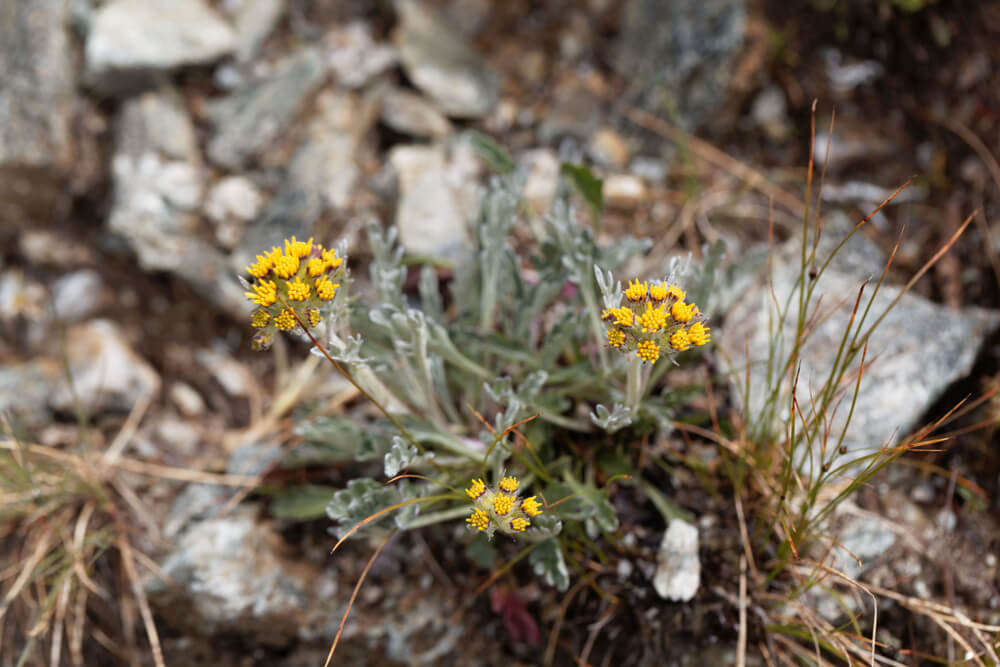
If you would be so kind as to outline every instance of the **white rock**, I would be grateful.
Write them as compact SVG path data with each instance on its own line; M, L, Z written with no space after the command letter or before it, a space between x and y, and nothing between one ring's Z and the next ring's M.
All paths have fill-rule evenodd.
M418 0L397 0L396 7L400 22L396 43L401 61L410 81L433 99L446 114L457 117L483 117L496 105L499 93L499 78L453 28Z
M196 352L195 356L197 363L207 370L222 387L225 392L232 396L246 396L257 387L256 379L247 367L232 357L226 351L210 349L201 349Z
M324 40L326 61L333 72L339 85L349 89L360 89L373 78L392 67L397 61L398 57L394 48L388 45L376 43L372 38L369 26L361 22L354 22L326 33Z
M386 93L382 99L381 118L384 123L396 131L418 137L440 138L450 133L452 126L442 113L423 97L401 89L392 89Z
M263 201L262 194L248 178L240 176L230 176L222 179L213 186L206 197L204 212L215 224L216 239L223 247L234 248L242 236L246 222L254 218L259 214Z
M116 324L107 320L95 320L70 328L66 335L69 368L73 381L72 391L64 380L55 385L49 397L49 402L54 408L68 412L74 410L77 397L86 412L92 414L108 409L129 410L140 399L154 395L160 388L160 378L154 369L143 359L134 352Z
M591 136L588 146L588 153L594 160L602 164L620 169L625 167L630 157L630 149L627 142L620 134L609 128L600 128Z
M603 189L604 198L608 206L623 208L634 208L643 202L647 197L646 187L641 178L628 174L616 174L605 177Z
M65 323L81 321L91 316L101 307L105 297L104 288L99 274L91 269L82 269L61 277L52 285L52 298L54 309L61 321Z
M455 259L468 249L470 242L466 213L463 209L460 183L450 183L445 152L441 146L397 146L390 152L389 161L397 175L400 195L395 218L401 243L410 254Z
M527 170L527 175L523 191L523 197L530 211L539 216L543 215L549 211L558 186L560 164L555 152L549 149L539 149L525 152L522 158Z
M674 601L688 601L693 598L700 584L700 562L698 554L698 528L680 519L672 519L661 543L657 558L657 567L653 580L653 585L658 595L662 598Z
M183 382L173 382L170 388L169 393L170 399L183 415L190 417L200 416L204 413L206 408L204 400L198 392L191 386Z
M112 90L135 85L134 76L194 64L211 62L233 52L236 46L236 33L220 16L200 0L113 0L95 10L85 49L87 76L98 88Z
M228 3L227 11L233 19L235 26L237 44L236 53L239 60L245 62L250 60L255 56L263 42L276 26L286 8L286 0L239 0Z

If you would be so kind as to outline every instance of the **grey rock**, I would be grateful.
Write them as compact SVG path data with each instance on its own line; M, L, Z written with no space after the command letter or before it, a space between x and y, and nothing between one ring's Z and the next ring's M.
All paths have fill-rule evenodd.
M286 10L286 0L236 0L228 3L228 12L232 18L236 34L236 51L237 59L242 62L248 62L256 56L267 37L271 34Z
M68 19L67 3L63 0L37 0L30 2L0 2L0 225L21 225L32 222L49 222L66 212L69 201L65 180L73 159L71 127L75 94L75 70L67 27Z
M671 519L663 538L657 557L657 566L653 579L653 585L658 595L662 598L674 601L689 601L694 597L700 584L700 560L698 554L698 545L699 539L697 527L681 519Z
M324 83L326 72L320 52L313 48L305 48L285 59L264 79L250 83L230 96L211 104L208 110L216 129L208 147L208 155L215 164L233 169L244 166L251 160L258 157L282 135Z
M433 99L446 114L456 117L469 118L484 117L495 105L499 95L499 77L479 56L452 27L417 0L397 0L396 7L400 22L396 43L401 61L408 77L413 84Z
M250 223L239 247L232 255L233 267L240 272L259 253L293 235L299 238L308 238L315 222L325 210L342 210L348 207L360 176L356 158L364 136L374 119L374 108L353 94L325 91L316 98L317 112L306 128L303 138L289 164L282 184L261 215Z
M751 117L756 125L762 129L770 140L778 142L785 140L790 136L793 128L787 112L787 101L783 90L775 85L770 85L762 90L753 101L751 109Z
M537 216L545 215L550 209L558 188L560 164L558 157L552 149L536 149L524 152L520 160L526 172L526 177L522 195L530 211Z
M230 632L252 637L257 644L283 645L316 622L307 611L322 606L327 615L334 615L336 583L332 576L300 562L293 562L284 556L281 537L269 523L256 519L257 508L241 506L229 514L189 524L178 537L175 548L161 561L163 579L151 578L145 583L151 601L165 618L184 630L200 635ZM201 509L194 503L195 514Z
M564 137L573 137L577 139L584 140L597 130L604 116L599 100L595 96L582 82L575 78L573 80L559 84L555 90L552 105L542 116L537 129L537 136L542 143L553 144Z
M196 351L195 358L200 367L210 374L228 395L232 397L240 397L247 396L257 388L257 383L255 377L248 367L234 358L221 345L215 348L207 348Z
M231 26L201 0L112 0L94 11L85 49L87 80L100 92L115 94L154 84L158 73L189 65L208 63L232 53L236 46L236 36Z
M94 269L82 269L60 277L52 286L52 305L61 322L65 323L81 321L90 317L100 309L109 298L99 274Z
M116 324L107 320L95 320L69 328L66 333L66 354L73 383L71 388L64 378L50 386L49 405L55 409L70 412L75 409L78 400L85 413L94 414L110 410L129 411L139 400L151 397L160 390L160 379L155 370L133 350Z
M381 120L392 129L402 133L417 137L436 139L442 138L451 132L451 125L445 116L434 106L422 97L404 90L394 88L385 92L382 98Z
M842 441L848 452L834 463L845 464L895 442L916 426L919 418L952 382L967 375L986 336L1000 326L1000 313L971 307L957 312L910 293L903 295L870 337L865 369L854 411ZM720 341L722 359L732 360L733 388L742 397L745 379L745 345L749 345L751 364L749 410L754 419L762 419L769 349L773 346L778 369L783 367L794 339L798 299L791 299L785 326L777 333L769 332L769 317L777 321L775 302L785 304L798 276L801 239L794 238L774 250L773 288L759 281L748 288L726 317ZM820 298L824 318L817 324L801 353L798 392L801 401L814 394L827 378L840 345L842 333L848 325L859 289L865 279L877 280L885 262L880 250L860 232L848 241L816 282L813 303ZM852 226L844 215L827 214L817 256L822 263ZM881 316L900 293L900 287L883 284L871 307L865 328ZM846 404L829 417L834 444L844 429L854 385L850 385ZM869 283L860 302L858 319L868 306L875 286ZM853 377L862 356L858 353L847 373ZM791 378L784 377L781 391L791 391ZM818 452L801 452L802 457L819 456ZM770 428L781 428L775 421ZM774 420L788 417L778 414Z
M619 38L618 70L633 83L624 98L626 102L659 117L674 121L684 130L693 130L724 102L734 58L743 41L747 20L747 12L743 0L630 0L627 5L623 28Z
M333 29L324 35L324 50L326 61L333 73L335 80L339 86L350 89L361 89L377 76L395 65L399 59L395 49L391 45L376 43L372 38L370 28L367 23L355 22Z
M17 415L18 422L41 423L50 417L47 400L52 387L64 377L62 365L54 359L0 365L0 413Z
M640 178L629 174L611 174L604 179L603 194L608 206L626 210L633 209L642 203L647 197L646 186Z
M630 156L630 149L626 140L619 134L613 130L605 127L597 130L590 138L587 149L588 155L596 162L602 165L622 169L627 163Z
M147 270L166 271L177 275L226 312L243 318L251 309L238 284L230 279L228 265L221 253L198 239L199 220L196 213L203 196L205 176L194 140L193 126L179 99L171 93L148 93L125 103L119 124L115 155L112 160L113 202L108 221L109 229L124 239L137 255L140 266Z
M409 254L457 260L470 248L468 221L473 213L464 204L461 189L470 184L454 180L444 147L414 145L394 147L389 156L389 162L397 174L400 194L395 219L401 244Z
M263 204L263 195L248 178L240 176L230 176L222 179L210 189L205 201L204 208L205 215L215 224L215 236L218 243L224 247L234 248L242 238L247 222L258 216Z
M847 514L843 510L838 513L842 520L837 528L838 546L833 549L830 565L850 578L856 580L861 576L864 571L872 566L873 562L895 544L897 537L888 520L872 514Z
M185 417L198 417L204 415L206 408L205 402L200 393L190 385L181 381L177 381L171 384L169 391L169 397L171 401L180 411Z

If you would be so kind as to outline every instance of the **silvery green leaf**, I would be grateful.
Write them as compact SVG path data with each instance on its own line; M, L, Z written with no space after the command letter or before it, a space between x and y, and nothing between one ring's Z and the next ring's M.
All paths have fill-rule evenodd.
M605 406L601 404L595 405L595 412L591 414L591 421L596 425L602 428L609 433L614 433L623 428L629 426L632 422L632 417L630 412L624 405L616 403L614 406L613 411L609 412Z
M516 164L506 150L488 135L474 130L470 130L463 134L463 138L470 143L477 155L486 162L490 169L500 174L508 174L514 171Z
M379 426L373 425L363 429L353 420L343 416L324 416L297 421L295 433L303 438L304 442L289 452L282 461L282 467L293 468L308 465L339 463L345 461L356 460L360 461L381 458L388 451L389 433Z
M444 316L443 307L437 274L435 270L432 266L424 265L421 270L418 286L422 308L428 317L438 322L444 323Z
M346 488L336 492L326 507L326 515L338 524L331 529L339 538L354 526L375 514L401 501L399 490L394 486L384 486L371 478L360 478L349 481ZM395 524L389 512L367 525L358 532L370 532L378 529L385 530L390 528Z
M599 265L594 264L594 271L597 282L602 295L603 303L605 308L614 308L618 307L621 297L621 282L614 280L611 270L603 271Z
M569 573L558 541L554 539L548 539L537 546L528 557L535 575L541 577L547 584L552 586L561 592L566 590L569 585Z
M562 531L563 522L556 514L544 513L531 519L531 527L532 533L545 538L558 536Z
M389 452L384 455L384 472L387 478L395 477L400 472L410 466L419 453L416 447L408 443L399 436L394 436L392 442Z
M308 485L283 488L274 496L270 505L270 511L273 516L279 519L298 521L307 521L322 517L331 498L337 490L333 487L316 485Z

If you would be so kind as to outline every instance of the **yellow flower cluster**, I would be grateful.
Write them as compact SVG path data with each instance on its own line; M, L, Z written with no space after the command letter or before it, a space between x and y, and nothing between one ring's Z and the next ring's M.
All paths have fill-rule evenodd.
M251 315L251 325L258 330L253 339L253 347L259 350L268 348L272 342L276 331L289 331L300 325L315 327L322 322L321 308L333 300L340 285L337 281L343 278L346 268L334 249L326 249L312 240L299 242L294 236L284 242L284 248L273 247L271 251L257 256L256 261L245 269L253 277L245 296L259 308Z
M465 491L474 504L473 512L465 521L478 531L486 531L490 540L497 529L511 536L524 531L531 525L530 519L542 513L542 507L535 495L520 500L517 494L521 482L514 476L506 476L496 486L495 490L491 488L481 479L474 479Z
M685 301L686 292L678 286L664 283L651 284L634 279L622 293L624 305L616 308L608 308L601 315L607 327L608 345L625 353L635 353L641 360L653 363L665 352L669 354L710 343L710 329L704 323L704 318L696 305Z

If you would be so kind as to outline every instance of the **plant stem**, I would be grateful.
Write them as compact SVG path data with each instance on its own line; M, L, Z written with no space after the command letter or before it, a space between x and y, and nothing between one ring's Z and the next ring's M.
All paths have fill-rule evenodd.
M645 386L645 374L643 371L643 361L637 356L630 356L628 366L626 384L626 407L633 418L638 416L639 403L644 392Z

